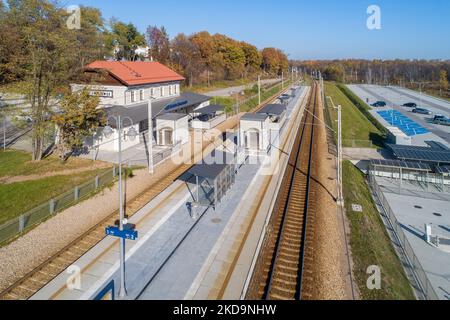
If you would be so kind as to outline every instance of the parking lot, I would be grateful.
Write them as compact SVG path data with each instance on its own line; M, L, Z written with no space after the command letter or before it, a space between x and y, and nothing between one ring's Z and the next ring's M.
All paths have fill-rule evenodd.
M410 119L430 132L421 131L424 133L412 136L414 145L425 145L423 141L430 140L434 140L450 144L450 126L439 125L432 123L433 116L438 114L450 117L450 102L449 102L415 92L407 89L389 86L365 85L348 85L349 89L353 91L360 99L369 104L373 104L377 101L384 101L388 104L384 107L373 108L371 112L384 126L389 126L390 122L385 120L378 112L382 111L393 110L400 112L404 116ZM402 105L411 102L416 103L418 107L425 108L431 111L431 115L418 114L412 112L413 108L402 107Z

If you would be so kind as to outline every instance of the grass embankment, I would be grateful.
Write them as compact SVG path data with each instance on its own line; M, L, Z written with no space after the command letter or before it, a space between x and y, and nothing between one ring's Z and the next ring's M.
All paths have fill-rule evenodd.
M240 112L248 112L258 106L258 97L256 96L258 92L257 86L252 86L254 87L244 90L244 95L239 97L240 104L239 109ZM236 112L232 109L236 106L236 96L232 97L213 97L211 103L223 105L228 112L231 113ZM282 91L282 87L281 83L274 86L266 86L262 87L261 92L261 100L262 102L271 97ZM285 81L283 89L287 89L290 84L291 86L292 81Z
M60 162L57 157L50 157L45 159L40 162L31 162L31 154L21 151L8 150L0 152L0 177L11 176L19 176L42 175L42 178L35 179L28 181L0 184L0 224L18 216L35 207L61 194L74 188L75 186L80 185L111 169L109 168L100 168L89 170L89 166L92 165L92 161L83 159L70 158L66 164ZM80 172L66 175L58 175L58 171L80 169Z
M382 134L385 137L387 133L387 129L370 113L371 107L369 106L363 101L347 87L346 86L342 84L338 84L337 86L341 91L358 109Z
M412 289L402 267L401 263L392 245L382 220L373 201L367 184L362 173L348 161L343 162L343 174L345 205L351 231L350 242L354 264L353 269L357 284L361 295L361 299L366 300L408 300L415 299ZM369 290L366 285L366 281L370 275L366 273L367 268L372 265L380 266L381 272L381 290ZM352 212L351 204L359 204L364 208L362 213Z
M245 78L244 79L230 80L226 80L216 81L212 82L209 86L206 84L202 84L194 85L191 87L188 86L184 87L185 92L186 91L190 91L199 93L203 93L227 88L232 87L247 85L255 82L257 80L253 79Z
M376 147L382 147L383 143L383 139L381 131L372 123L368 119L360 110L335 84L326 81L325 86L325 96L327 97L331 97L335 105L342 105L342 131L343 147L370 147L370 141ZM331 119L332 126L335 132L335 138L337 138L337 121L337 110L334 109L328 98L326 98L326 104L328 108L328 112Z

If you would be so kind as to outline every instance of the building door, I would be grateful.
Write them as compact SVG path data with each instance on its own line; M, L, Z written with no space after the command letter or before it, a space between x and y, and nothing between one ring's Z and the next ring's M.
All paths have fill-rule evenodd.
M246 142L246 148L252 150L259 150L259 132L255 130L250 130L252 131L248 131L248 136Z
M164 137L165 145L173 145L173 130L171 129L167 129L165 130L164 131Z
M164 128L158 131L158 137L159 145L173 145L173 129L169 128Z

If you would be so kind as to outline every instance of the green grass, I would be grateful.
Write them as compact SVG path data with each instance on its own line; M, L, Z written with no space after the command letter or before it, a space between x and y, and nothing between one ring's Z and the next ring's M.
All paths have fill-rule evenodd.
M10 219L14 218L39 205L63 193L72 189L76 186L84 183L110 169L100 169L73 175L65 176L57 176L49 177L37 180L7 184L0 184L0 225Z
M215 81L210 84L209 86L206 84L201 84L195 85L191 87L186 86L184 89L188 91L196 92L198 93L202 93L206 92L213 91L230 87L240 86L249 84L255 82L255 80L253 79L249 79L245 78L247 79L227 80Z
M382 220L376 208L363 175L350 161L343 162L343 173L345 205L351 231L350 242L354 264L353 269L357 284L361 295L361 299L368 300L410 300L415 299L412 289L402 267L401 263L395 252ZM365 284L369 276L366 272L367 268L372 265L376 265L381 268L381 290L369 290ZM352 203L362 205L363 209L362 213L353 212L351 208Z
M355 141L357 147L359 143L364 144L364 141L371 141L374 146L381 147L383 141L382 134L379 129L372 124L367 118L349 99L335 84L326 81L325 86L325 97L330 96L336 106L341 104L342 108L342 123L343 127L342 131L343 147L353 147L352 143L347 140L361 140L361 142ZM333 129L337 132L337 121L337 111L332 106L330 99L326 98L326 102ZM363 146L370 146L370 142Z
M71 169L87 168L92 164L92 160L77 158L69 158L67 162L63 163L55 155L44 159L42 161L36 162L31 161L32 159L31 154L23 151L11 150L7 150L5 151L0 151L0 177L9 176L29 175L46 173L47 172L54 172Z
M244 103L240 104L240 112L248 112L258 106L258 96L248 99L256 94L258 93L252 88L245 91L245 96L240 98L242 100L247 99L249 100ZM215 104L219 104L231 109L235 106L236 102L236 98L232 97L213 97L211 103ZM267 88L262 88L261 92L261 99L262 103L265 100L281 91L281 84L275 86ZM286 81L284 85L285 90L291 83L291 81Z

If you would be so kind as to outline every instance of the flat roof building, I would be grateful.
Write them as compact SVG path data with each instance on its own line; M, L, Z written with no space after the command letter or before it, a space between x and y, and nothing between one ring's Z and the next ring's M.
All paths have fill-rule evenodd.
M241 117L240 124L241 146L245 148L248 152L263 152L267 153L270 150L271 146L278 145L281 131L286 121L286 114L287 110L285 105L279 104L268 104L255 113L248 113Z
M168 146L183 145L189 141L189 132L188 115L183 114L179 113L166 113L161 115L156 118L156 137L157 145L164 146Z
M203 107L198 108L192 111L191 115L192 115L193 119L191 123L192 128L197 129L210 129L214 128L225 121L226 119L225 107L221 105L210 105Z
M187 182L190 188L194 198L194 202L199 205L215 207L220 202L227 192L235 182L236 168L235 155L225 152L215 151L207 157L209 163L204 163L204 162L197 164L188 170L189 177Z

